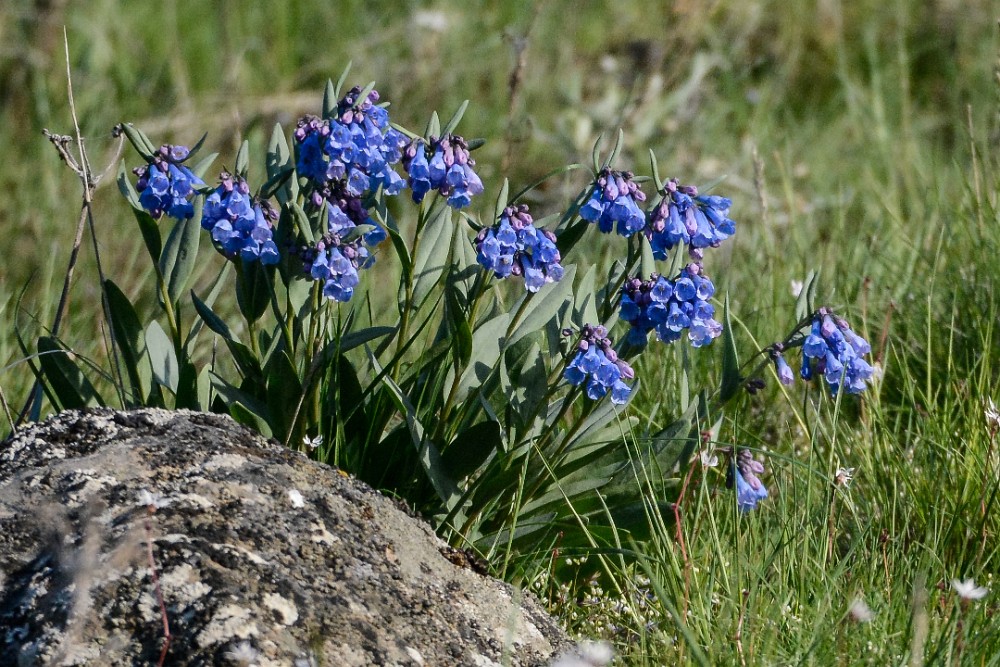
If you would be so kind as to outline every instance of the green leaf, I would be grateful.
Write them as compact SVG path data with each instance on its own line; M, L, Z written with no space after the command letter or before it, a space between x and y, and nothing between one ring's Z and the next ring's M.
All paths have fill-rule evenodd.
M441 136L440 125L440 121L437 113L435 110L432 114L424 133L424 137L428 139Z
M565 229L558 234L556 244L562 256L565 257L569 252L583 236L584 234L591 225L588 221L581 219L574 224Z
M533 343L524 357L524 362L516 375L517 386L509 397L509 401L516 412L522 424L529 424L534 417L547 408L546 396L548 392L548 376L541 350L539 343Z
M736 346L730 316L729 298L727 293L724 300L723 326L722 339L723 349L722 372L720 387L720 401L725 403L736 395L742 383Z
M219 316L215 314L211 307L201 300L192 289L190 295L196 311L203 322L214 332L227 340L237 340L231 332L227 324Z
M451 290L459 305L465 310L469 307L472 293L475 288L477 278L482 275L483 269L477 260L475 250L462 225L454 225L454 235L451 241L452 252L446 288Z
M460 403L466 398L471 390L483 384L492 373L500 358L502 342L509 323L510 315L506 313L502 313L482 324L473 334L471 352L472 352L467 365L461 377L455 393L455 400ZM454 371L450 371L445 381L445 386L449 386L453 383Z
M610 167L618 156L623 145L624 137L623 129L619 128L616 139L616 142L612 150L604 164L604 167Z
M406 242L402 237L393 216L386 210L385 220L385 227L400 263L401 271L401 284L407 284L412 278L412 260Z
M107 278L104 293L107 302L107 311L110 317L110 326L122 357L122 361L129 379L131 394L130 405L142 405L149 390L148 376L140 372L141 366L148 366L148 361L145 355L145 342L142 325L130 301L114 282Z
M68 351L55 337L43 336L37 339L38 359L41 368L46 389L56 397L62 409L72 409L106 405L103 399L75 362L76 355Z
M261 189L260 196L265 199L274 195L282 206L289 201L294 201L298 193L298 187L295 179L291 178L295 171L291 153L282 126L276 122L269 142L266 160L266 169L268 180Z
M397 328L389 326L374 326L347 333L342 336L340 340L339 351L345 352L361 345L394 333Z
M194 365L186 359L181 361L179 372L175 404L175 409L189 409L197 411L204 409L199 403L198 390L198 372Z
M168 389L176 395L179 378L179 366L173 345L161 326L154 320L146 327L145 338L147 352L155 381L160 385Z
M196 263L201 234L200 218L203 198L198 197L195 206L195 215L190 219L176 221L168 237L159 259L160 270L167 285L167 293L171 303L176 303L184 290Z
M280 350L270 358L267 370L267 388L266 401L270 418L269 424L273 433L281 442L292 442L292 430L294 426L292 422L299 400L302 395L302 386L294 365L289 358L285 350Z
M312 244L316 242L310 222L303 208L297 202L291 201L285 204L285 210L290 211L293 220L298 231L303 237L307 244Z
M333 90L332 97L335 103L341 96L341 92L351 69L353 62L349 60L341 74ZM327 106L324 102L324 108Z
M451 240L453 235L452 209L441 202L433 213L422 230L414 259L413 294L411 307L419 308L440 280L449 266Z
M655 154L651 148L649 151L651 169L655 185L658 192L663 190L664 184L660 176L658 168L658 163Z
M236 422L249 428L259 433L265 438L269 438L273 436L273 432L270 427L265 416L251 409L239 401L235 401L228 405L231 415Z
M540 330L561 311L571 306L573 299L573 281L575 274L575 264L567 267L562 278L559 282L546 284L535 294L527 293L512 307L511 312L518 312L524 300L531 297L531 301L521 312L520 321L505 344L510 345L516 342L525 336Z
M271 294L271 281L268 277L273 277L274 266L264 266L255 261L242 262L238 269L236 284L238 304L241 312L248 322L255 322L260 319L270 304Z
M696 401L692 401L685 412L676 420L651 437L650 451L660 470L664 474L669 474L684 467L700 442L700 434L695 420L701 397Z
M160 230L155 220L144 210L139 202L139 197L128 177L125 168L124 161L119 167L118 180L119 189L128 201L131 206L145 244L150 256L154 262L158 262L162 251L162 242Z
M603 134L600 134L595 141L592 151L592 163L595 176L602 170L600 162L600 146L603 139Z
M815 311L815 297L818 287L819 272L811 269L805 280L798 296L795 308L795 317L797 321L802 321Z
M493 220L494 222L500 219L507 205L509 190L509 182L507 178L505 178L496 202Z
M235 165L235 175L246 179L249 167L249 141L244 140L241 145L237 153Z
M453 441L442 453L442 460L445 467L452 479L460 480L474 473L487 459L491 454L502 449L501 432L500 425L494 421L485 421L474 425L458 434Z
M440 135L446 135L452 133L458 125L462 118L469 104L469 100L464 100L458 109L442 130Z
M337 107L340 96L339 89L343 79L335 87L332 81L328 79L324 91L322 107L322 117L325 119L333 119L337 114ZM347 71L345 70L343 77L346 77Z
M595 285L596 265L591 266L581 280L575 291L574 302L574 312L573 323L580 329L586 324L597 324L599 320L596 303Z
M648 239L641 235L638 235L641 246L640 278L645 279L656 271L656 266L652 248Z
M374 90L376 83L375 81L370 81L365 87L361 89L356 99L355 104L359 105L365 101L372 90Z
M146 135L129 123L121 123L121 128L129 141L140 155L150 164L153 160L157 148L151 143Z
M197 308L199 304L205 308L214 316L216 320L221 321L211 310L211 309L227 282L229 274L232 270L233 262L225 262L210 291L205 300L201 301L195 294L192 289L191 294L192 298L195 302L196 309L201 315L201 311ZM184 345L184 349L190 349L196 339L206 321L203 317L193 324ZM222 323L222 329L229 329L226 325ZM223 336L219 331L215 332Z

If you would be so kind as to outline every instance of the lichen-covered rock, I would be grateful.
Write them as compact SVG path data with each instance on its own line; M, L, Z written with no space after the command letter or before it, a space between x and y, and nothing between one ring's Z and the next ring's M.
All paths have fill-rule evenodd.
M0 665L156 665L165 644L164 617L170 636L166 665L383 665L541 665L567 640L557 625L525 594L445 559L446 547L428 527L364 484L259 437L223 416L187 412L94 410L69 411L20 431L0 446Z

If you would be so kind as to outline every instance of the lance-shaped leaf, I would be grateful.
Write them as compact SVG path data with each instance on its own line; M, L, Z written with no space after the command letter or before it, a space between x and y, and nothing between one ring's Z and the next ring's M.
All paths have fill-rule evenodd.
M159 268L166 284L168 297L172 303L176 303L185 288L196 263L201 234L200 220L203 198L197 197L195 204L195 215L190 219L176 221L168 237L159 259Z
M142 207L139 201L139 196L126 173L124 161L119 166L117 182L120 190L130 204L139 227L145 245L150 256L154 262L158 262L162 251L162 240L160 231L156 222Z
M482 385L489 378L497 364L501 354L503 339L509 323L510 314L503 313L485 322L473 333L470 357L458 385L455 395L456 402L462 402L468 395L471 390ZM453 369L446 378L445 387L451 387L454 376Z
M249 141L244 140L241 145L237 153L235 165L235 175L244 179L247 177L249 166Z
M176 394L179 378L179 366L173 345L161 326L154 320L146 327L145 338L147 352L154 378L158 384Z
M241 270L237 274L237 301L241 312L248 322L256 322L264 313L271 301L271 285L275 266L265 266L255 261L250 262L242 262Z
M452 133L458 125L462 118L469 104L469 100L464 100L458 109L442 130L441 135Z
M441 279L449 265L451 240L453 235L452 209L440 202L421 232L413 264L413 290L412 307L419 308L433 289Z
M55 337L43 336L37 340L38 360L42 371L45 389L57 399L62 409L73 409L94 406L105 405L104 400L74 361L75 357Z
M516 304L512 307L511 312L516 313L520 312L520 320L505 344L510 345L528 335L540 330L562 310L570 308L573 302L573 281L575 274L575 264L567 267L561 280L557 282L543 285L537 293L533 294L526 292ZM531 301L521 309L524 301L530 297Z
M815 298L818 287L818 272L811 269L806 278L798 295L795 310L795 317L797 321L802 321L810 314L815 311Z
M141 405L149 390L150 369L145 353L145 341L142 325L131 302L112 280L106 279L104 294L107 301L107 311L110 317L111 329L122 356L122 361L129 380L132 397L128 404Z

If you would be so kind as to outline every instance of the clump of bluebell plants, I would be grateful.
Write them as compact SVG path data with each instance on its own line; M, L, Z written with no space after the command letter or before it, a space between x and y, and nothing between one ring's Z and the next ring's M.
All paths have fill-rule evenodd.
M290 447L312 442L305 451L409 500L437 522L445 538L489 556L502 547L523 554L543 553L557 533L567 546L593 546L578 533L580 524L640 532L646 516L622 490L635 482L635 459L615 434L634 436L638 421L623 408L639 393L640 355L665 353L666 345L685 338L693 349L723 340L719 391L701 392L668 434L635 438L664 472L691 465L676 456L693 448L661 444L694 441L744 386L758 388L769 363L785 385L795 377L784 356L802 346L802 378L822 376L831 394L861 392L873 376L869 345L832 311L803 302L794 332L762 352L768 358L740 366L728 313L705 269L708 252L736 233L729 198L660 178L654 157L650 179L613 168L622 140L602 165L598 154L574 201L536 222L521 194L509 198L506 182L490 211L480 211L484 190L472 152L483 142L456 134L464 106L445 124L434 114L421 134L394 124L374 85L347 89L328 84L320 114L303 116L288 135L278 125L269 143L264 184L250 184L247 143L214 187L201 180L215 156L188 167L200 147L160 146L129 125L122 130L145 160L132 181L122 165L118 185L133 208L151 258L168 332L156 320L141 328L134 307L113 283L107 286L122 403L219 410ZM607 285L600 286L565 261L594 226L627 246ZM732 447L728 478L740 510L749 511L769 495L760 478L764 468L745 447ZM201 228L224 259L216 284L203 294L185 288L196 267ZM231 354L233 373L205 363L198 336L205 327L219 337ZM234 268L241 327L228 326L214 308ZM366 287L377 255L382 271L377 288ZM48 374L62 372L46 355L39 361ZM648 206L640 183L652 185L655 202ZM155 222L165 215L176 222L166 231ZM660 510L677 517L668 499Z

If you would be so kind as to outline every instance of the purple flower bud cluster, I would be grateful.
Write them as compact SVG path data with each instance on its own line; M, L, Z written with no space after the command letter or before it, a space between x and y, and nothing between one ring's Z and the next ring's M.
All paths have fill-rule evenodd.
M225 256L231 259L239 257L244 261L259 261L265 265L278 263L279 259L278 249L272 238L272 231L278 215L267 201L256 200L251 196L249 186L245 180L224 172L220 176L220 185L206 197L200 226L211 232L212 238Z
M324 282L323 296L343 303L349 301L353 295L354 289L359 282L358 270L369 267L373 260L361 237L346 242L339 234L332 233L326 235L313 246L300 249L299 254L303 261L304 270L315 280Z
M718 196L698 196L696 187L679 185L677 179L672 179L666 183L663 196L657 206L651 210L649 220L644 232L652 247L655 259L666 259L668 251L678 244L688 245L690 256L696 261L701 261L704 248L719 246L723 240L735 233L735 222L728 217L731 200Z
M580 217L597 225L602 233L609 233L614 229L625 238L643 229L646 224L645 214L639 209L637 202L645 202L646 196L633 180L634 174L629 171L614 171L606 167L599 174L589 198L580 209Z
M714 293L715 288L711 280L702 273L702 267L696 263L691 263L682 269L674 281L655 274L645 281L635 278L626 281L622 288L620 317L631 325L627 340L630 345L641 346L646 345L648 332L655 329L659 341L673 342L681 338L683 331L687 328L689 341L695 348L707 345L722 332L722 325L714 319L714 306L708 301Z
M768 492L757 475L764 473L764 465L753 458L753 454L748 449L738 449L731 459L727 475L727 487L731 488L735 485L737 496L737 505L741 512L748 512L756 508L758 501L768 498Z
M560 264L561 256L555 244L555 237L552 232L535 228L526 204L506 207L494 227L481 229L475 240L478 262L487 269L493 271L497 278L505 278L511 275L524 276L526 290L536 293L545 283L558 282L565 272Z
M192 218L194 214L192 200L196 187L206 185L190 169L181 163L189 157L189 148L165 144L156 151L150 164L135 168L132 172L139 178L136 187L142 207L155 219L160 218L164 212L169 216L179 220L186 220Z
M581 331L576 353L564 372L564 378L574 386L584 385L587 396L593 400L598 400L610 391L612 404L625 404L633 388L624 382L634 378L634 370L627 362L619 358L607 336L608 332L604 326L586 324ZM571 335L573 331L564 331L564 335Z
M323 198L339 183L344 183L347 193L357 198L381 186L386 195L398 195L406 184L392 166L402 159L402 150L407 142L405 135L389 126L389 117L385 108L375 105L379 98L377 91L372 90L365 99L359 102L357 98L361 90L355 86L338 104L336 118L322 119L315 116L306 116L299 120L293 135L298 147L296 167L298 175L309 179L319 197Z
M469 205L472 197L482 193L484 189L480 179L473 169L475 162L471 157L466 140L459 135L449 134L439 138L432 137L429 144L420 138L412 140L405 149L403 156L403 165L409 177L408 181L414 202L420 203L428 192L436 190L447 199L447 204L453 208L460 209Z
M862 392L873 375L875 369L861 357L871 352L870 344L853 331L845 320L836 316L828 308L820 308L813 318L810 332L806 337L802 345L803 353L800 375L804 380L810 380L817 374L823 374L833 397L837 394L843 382L848 393L854 394Z

